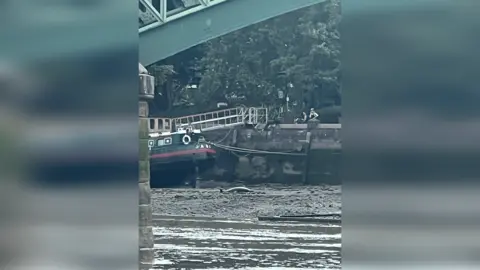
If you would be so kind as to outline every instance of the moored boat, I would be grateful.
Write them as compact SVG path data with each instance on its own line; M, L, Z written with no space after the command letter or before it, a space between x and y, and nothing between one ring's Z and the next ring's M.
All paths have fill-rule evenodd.
M176 132L170 132L154 133L150 134L151 139L149 140L150 156L151 186L153 188L177 186L187 184L192 185L196 182L197 170L200 175L207 170L214 167L216 155L216 150L205 139L201 131L190 128L179 128Z

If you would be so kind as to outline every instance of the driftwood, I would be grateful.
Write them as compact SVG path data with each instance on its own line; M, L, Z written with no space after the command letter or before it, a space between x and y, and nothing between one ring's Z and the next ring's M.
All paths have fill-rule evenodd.
M322 214L318 214L300 215L283 215L278 217L288 217L286 218L293 217L303 218L312 217L324 217L337 218L341 218L341 213L326 213Z
M341 223L341 219L324 218L304 217L292 217L272 216L259 216L258 219L260 221L274 221L293 222L314 223L331 224L340 225Z

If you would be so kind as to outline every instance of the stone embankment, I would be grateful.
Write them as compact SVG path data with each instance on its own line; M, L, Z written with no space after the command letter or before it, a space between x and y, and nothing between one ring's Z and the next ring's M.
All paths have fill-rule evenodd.
M243 128L233 130L218 130L206 133L208 139L226 147L220 150L220 156L215 169L206 174L205 178L221 180L240 180L249 184L270 183L279 183L288 184L301 183L304 179L302 175L305 171L306 159L304 155L308 146L306 139L307 129L292 129L272 128L268 130L259 130ZM310 182L314 184L340 184L341 180L339 175L341 156L341 145L339 129L315 129L311 131L312 137L309 164L310 168L309 173ZM255 150L250 153L232 150L232 146L237 148Z

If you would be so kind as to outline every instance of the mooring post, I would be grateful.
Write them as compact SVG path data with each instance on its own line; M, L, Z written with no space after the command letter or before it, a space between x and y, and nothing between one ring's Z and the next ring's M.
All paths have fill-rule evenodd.
M148 143L149 137L148 103L146 100L153 98L153 77L142 71L142 67L140 64L140 69L139 110L139 270L148 270L153 268L154 255L153 248L152 212L151 203L150 176L149 149Z
M196 162L195 164L194 173L193 182L192 184L193 188L196 188L200 186L200 184L201 178L200 180L199 166Z
M310 158L311 139L311 132L307 130L306 137L305 156L304 161L303 180L303 184L308 184L309 180L309 174L310 160L309 156Z
M312 119L308 121L307 125L306 142L306 146L304 163L303 180L303 184L308 184L310 183L309 178L311 162L311 153L310 155L313 136L314 136L312 130L316 129L319 123L320 122L316 119Z

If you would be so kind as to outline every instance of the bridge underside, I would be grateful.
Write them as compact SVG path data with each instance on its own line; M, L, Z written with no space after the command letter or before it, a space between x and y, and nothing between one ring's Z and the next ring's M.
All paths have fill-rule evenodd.
M139 52L140 61L143 65L147 66L199 44L242 28L268 19L289 12L318 3L324 2L326 0L231 0L200 11L199 11L144 32L140 33Z

